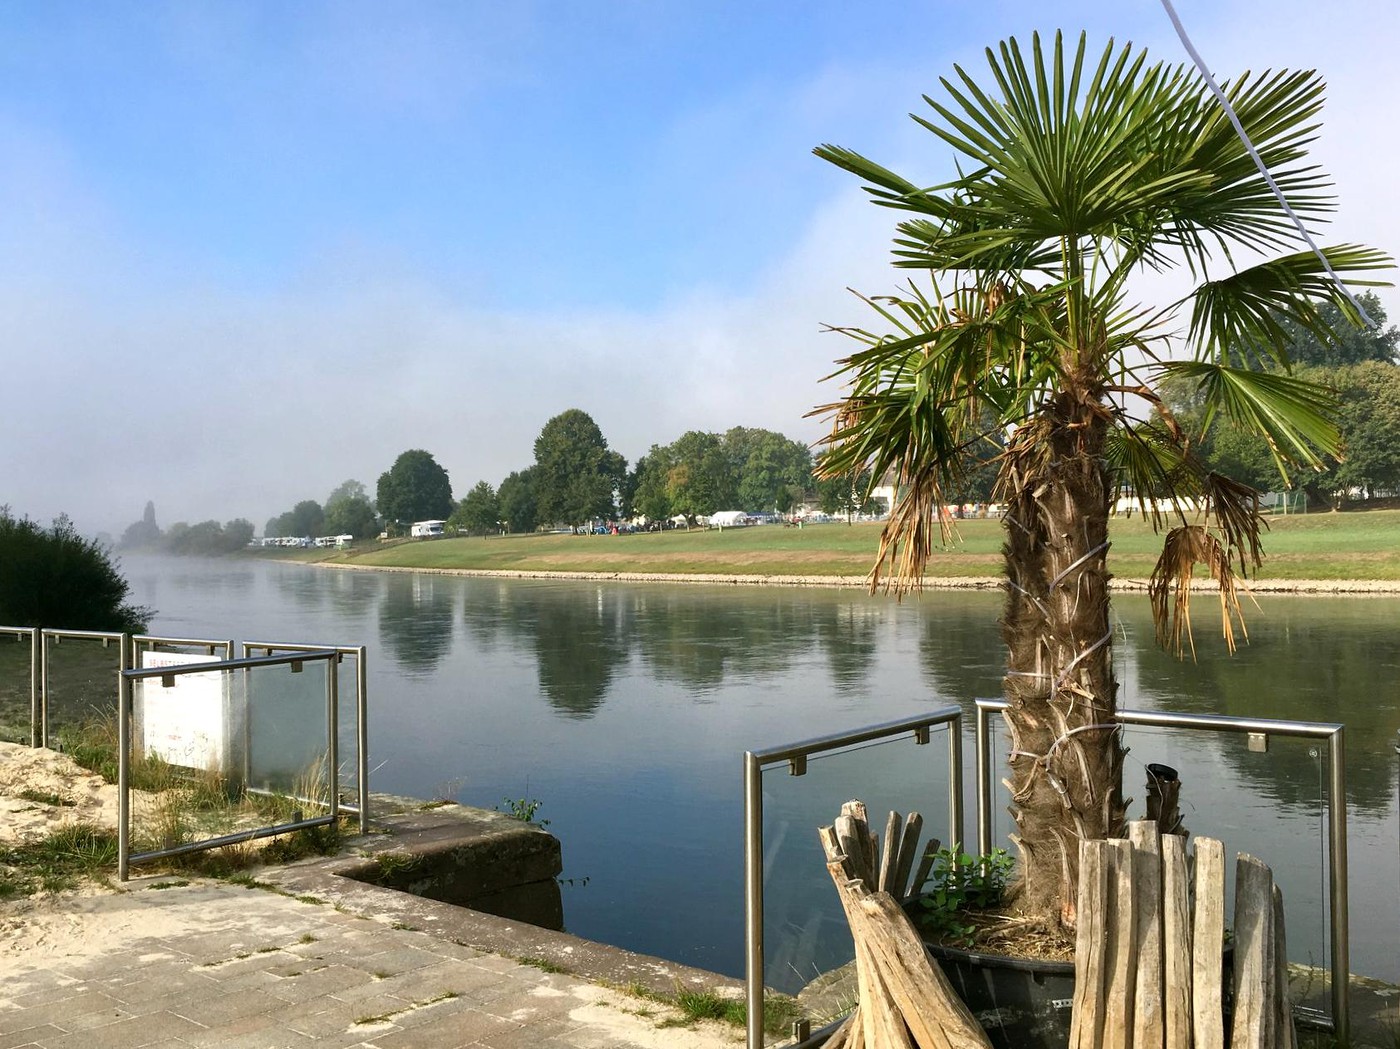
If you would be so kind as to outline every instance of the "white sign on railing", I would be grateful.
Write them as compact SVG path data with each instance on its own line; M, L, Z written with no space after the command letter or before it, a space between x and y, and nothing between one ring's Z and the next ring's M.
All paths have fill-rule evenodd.
M171 764L195 769L223 772L228 736L227 689L226 675L219 672L174 675L172 687L165 687L158 679L147 679L139 694L141 737L145 753L159 758ZM198 654L156 651L142 653L142 667L147 668L170 667L220 661L218 656Z

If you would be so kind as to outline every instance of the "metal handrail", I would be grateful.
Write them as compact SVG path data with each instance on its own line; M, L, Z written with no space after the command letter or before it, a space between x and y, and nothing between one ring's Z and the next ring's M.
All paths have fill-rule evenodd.
M121 672L118 708L118 875L120 881L128 881L130 865L223 846L266 836L335 823L338 819L338 789L335 783L335 742L338 728L337 669L339 654L333 649L313 649L284 656L250 657L167 667L128 669ZM169 679L188 674L206 674L321 661L327 664L326 700L330 749L329 753L330 799L326 815L146 852L133 854L130 850L130 748L135 682L157 678Z
M757 751L747 751L744 756L745 857L746 1040L748 1049L761 1049L763 1042L764 1000L763 991L764 947L763 916L763 818L762 775L765 767L787 762L792 775L804 774L808 757L910 733L917 743L926 744L930 739L930 728L948 724L949 796L949 821L955 840L962 839L963 818L961 800L962 761L961 750L962 710L956 706L947 706L934 712Z
M365 646L322 646L293 643L276 643L243 641L242 647L245 654L251 651L263 651L271 655L274 651L301 652L330 649L342 656L352 655L356 661L357 805L353 808L358 818L359 831L363 834L369 831L370 794L369 787L367 671ZM351 806L343 806L349 812Z
M1118 710L1114 716L1120 724L1179 728L1241 734L1258 734L1326 740L1329 756L1329 783L1327 803L1331 941L1330 964L1330 986L1333 1030L1344 1044L1349 1036L1349 925L1347 833L1347 807L1345 781L1345 725L1337 724L1137 710ZM1004 713L1010 706L1005 699L977 698L976 702L976 766L979 852L986 853L991 848L991 742L988 722L990 713Z

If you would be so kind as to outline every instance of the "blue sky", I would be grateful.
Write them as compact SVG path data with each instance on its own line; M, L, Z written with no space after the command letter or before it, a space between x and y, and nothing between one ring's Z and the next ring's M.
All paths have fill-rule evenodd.
M245 516L257 523L350 477L370 486L404 448L428 448L449 471L457 494L530 464L533 438L548 418L571 406L589 411L628 461L687 430L763 425L811 441L822 429L802 414L834 393L818 382L844 347L820 325L861 319L844 287L888 291L888 215L863 203L853 180L809 155L818 142L841 143L930 182L948 173L947 153L906 117L956 61L980 72L982 47L1008 35L1057 29L1139 42L1161 57L1185 59L1157 0L1110 3L558 2L546 3L13 3L0 22L0 305L4 309L1 501L40 520L68 511L83 528L118 531L154 498L160 522ZM1400 247L1391 187L1395 151L1388 118L1400 14L1357 0L1314 4L1184 0L1176 5L1208 61L1221 74L1271 65L1318 66L1330 81L1326 131L1315 153L1336 179L1343 206L1331 237Z

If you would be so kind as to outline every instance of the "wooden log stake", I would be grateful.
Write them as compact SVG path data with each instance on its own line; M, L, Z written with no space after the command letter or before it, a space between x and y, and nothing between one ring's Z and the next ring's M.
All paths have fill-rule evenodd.
M1224 946L1224 901L1225 893L1224 848L1219 840L1198 837L1195 842L1194 913L1192 940L1192 1021L1194 1049L1224 1049L1225 1037L1222 994L1223 990L1222 954Z
M865 915L868 943L897 1007L919 1046L925 1049L990 1049L990 1041L938 967L932 963L922 942L897 901L887 893L873 893L860 900L858 905Z
M911 894L921 892L931 873L936 856L942 846L938 839L930 839L926 845L917 869L907 891Z
M878 880L875 888L883 892L898 893L893 883L899 863L899 851L902 845L903 837L901 832L903 817L897 811L891 810L888 816L884 836L884 850L880 860Z
M1150 821L1134 821L1129 824L1129 839L1132 845L1134 934L1137 953L1133 999L1133 1049L1163 1049L1165 1040L1164 1027L1164 997L1161 846L1157 825Z
M1273 910L1275 953L1275 974L1277 981L1275 993L1277 1042L1280 1049L1297 1049L1297 1036L1293 1018L1290 994L1283 899L1281 890L1276 883L1273 888Z
M1099 1049L1102 1043L1104 1020L1103 1009L1106 983L1107 937L1106 919L1108 915L1109 877L1112 864L1109 844L1102 840L1081 841L1075 960L1075 983L1069 1049Z
M1192 970L1189 885L1185 838L1174 834L1165 834L1161 836L1163 883L1163 960L1165 1049L1192 1049Z
M1133 1049L1133 1015L1136 963L1132 844L1127 840L1113 839L1108 842L1111 860L1109 884L1106 898L1110 903L1107 925L1108 939L1104 1008L1106 1019L1102 1042L1104 1049Z
M867 848L866 844L869 839L868 828L855 817L844 813L835 820L834 826L842 853L853 877L859 879L869 887L873 886L871 869L867 861Z
M916 891L917 886L911 887L909 881L910 875L917 857L917 847L923 824L923 817L918 813L910 812L905 820L899 854L899 862L894 875L895 888L891 892L899 900Z
M1234 930L1234 1009L1230 1044L1232 1049L1277 1049L1275 1005L1276 973L1276 950L1273 931L1273 880L1271 870L1255 857L1243 853L1238 855L1235 884Z

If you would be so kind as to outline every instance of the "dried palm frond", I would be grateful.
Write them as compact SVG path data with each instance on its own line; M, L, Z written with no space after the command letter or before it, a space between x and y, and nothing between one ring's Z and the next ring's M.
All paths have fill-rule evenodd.
M1219 587L1223 637L1230 652L1235 652L1236 620L1241 635L1248 640L1239 599L1240 576L1234 570L1229 547L1203 526L1188 525L1172 529L1166 536L1163 551L1151 575L1148 588L1157 640L1162 647L1172 649L1181 658L1188 643L1194 661L1195 650L1190 618L1190 606L1195 565L1204 564Z

